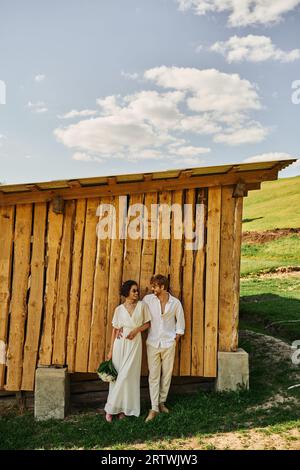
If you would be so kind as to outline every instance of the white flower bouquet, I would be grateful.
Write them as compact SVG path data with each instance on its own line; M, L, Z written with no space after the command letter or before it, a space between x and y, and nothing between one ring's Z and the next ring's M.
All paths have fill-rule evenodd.
M112 360L107 360L109 361L105 361L100 364L97 370L97 373L100 379L104 382L114 382L116 379L118 374L112 362Z

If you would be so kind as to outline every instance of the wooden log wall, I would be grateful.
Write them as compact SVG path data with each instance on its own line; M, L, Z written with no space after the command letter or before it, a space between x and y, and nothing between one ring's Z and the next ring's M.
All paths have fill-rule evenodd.
M186 332L176 352L174 376L216 377L217 371L217 350L237 350L240 245L241 238L242 197L232 198L233 185L195 189L183 189L132 195L127 197L109 196L65 201L63 214L54 211L53 202L40 202L0 207L0 346L6 348L6 363L0 363L0 389L11 391L33 391L36 366L67 366L70 373L94 373L100 361L105 358L110 346L111 322L115 307L122 301L118 291L123 280L134 279L140 284L141 297L150 292L150 278L155 272L169 276L171 293L183 302L186 322ZM109 231L119 233L120 224L127 232L128 226L123 227L124 220L119 220L119 214L127 214L130 222L135 215L131 213L133 204L143 204L148 210L148 220L143 213L144 223L140 228L141 220L136 219L137 227L148 232L148 238L98 238L96 232L98 221L97 208L102 203L113 204L117 217L114 225L109 225ZM181 205L191 204L192 210L185 215L193 224L193 230L198 227L198 245L196 251L187 249L194 235L174 237L181 229L172 214L170 221L170 239L165 239L161 222L164 210L174 203ZM142 373L147 374L144 335ZM157 216L151 221L151 204L157 204Z

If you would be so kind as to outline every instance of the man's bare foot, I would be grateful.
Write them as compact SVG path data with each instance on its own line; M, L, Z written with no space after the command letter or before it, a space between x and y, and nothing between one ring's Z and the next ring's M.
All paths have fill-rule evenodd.
M147 417L145 421L146 422L152 421L159 413L158 412L151 409L149 412Z

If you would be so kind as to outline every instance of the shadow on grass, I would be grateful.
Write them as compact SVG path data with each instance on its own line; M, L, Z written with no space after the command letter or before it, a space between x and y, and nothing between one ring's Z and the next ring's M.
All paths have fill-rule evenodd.
M242 296L240 300L240 323L242 327L255 330L265 334L278 337L288 342L300 339L300 300L293 298L284 297L271 293L263 293L256 295L250 295Z
M242 223L247 223L257 220L265 218L262 216L254 218L247 218L242 220Z
M172 410L171 415L159 415L156 420L150 423L144 423L144 419L147 412L147 404L142 403L142 415L138 418L128 418L122 421L116 421L110 424L106 423L102 415L97 414L93 411L70 416L64 421L35 422L31 413L27 413L22 416L8 416L0 418L1 449L100 449L105 447L116 448L125 448L130 445L142 443L159 448L159 441L177 438L200 437L204 434L249 429L254 427L281 424L292 421L298 418L296 410L291 407L277 406L265 409L260 405L273 396L284 386L285 390L293 381L290 371L290 365L283 360L272 367L269 363L270 351L263 347L258 349L251 338L242 340L240 344L250 355L250 391L217 394L213 392L199 392L193 395L183 396L170 396L169 404ZM296 388L293 393L296 397L298 392Z

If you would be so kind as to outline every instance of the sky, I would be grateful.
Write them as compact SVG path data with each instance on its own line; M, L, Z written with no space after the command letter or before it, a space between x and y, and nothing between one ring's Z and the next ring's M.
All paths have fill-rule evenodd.
M156 171L300 157L299 137L300 123L300 0L86 0L26 0L0 0L0 183L9 184ZM300 160L279 173L279 178L300 175Z

